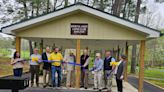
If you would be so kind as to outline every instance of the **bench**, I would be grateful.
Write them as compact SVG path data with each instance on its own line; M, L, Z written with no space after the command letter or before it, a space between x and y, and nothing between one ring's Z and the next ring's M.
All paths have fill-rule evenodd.
M18 91L26 88L29 87L29 77L25 76L20 77L8 76L4 76L6 77L1 77L0 80L0 89L9 89L13 91L11 92L18 92Z

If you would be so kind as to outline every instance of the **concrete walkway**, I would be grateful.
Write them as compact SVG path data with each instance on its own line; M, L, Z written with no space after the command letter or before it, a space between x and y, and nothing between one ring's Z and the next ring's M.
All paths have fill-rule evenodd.
M95 89L94 91L92 86L86 90L87 89L82 88L78 89L74 88L69 88L69 89L65 87L55 88L50 87L44 88L42 87L43 81L42 77L40 77L40 85L39 86L41 87L37 88L36 87L30 88L30 87L22 91L19 92L37 92L35 91L42 92L52 92L50 91L57 92L85 92L83 91L88 92L95 92ZM124 92L138 92L138 90L128 83L127 82L123 82L123 85L124 89L123 87ZM113 83L112 92L117 92L117 88L115 80L113 78L113 82L111 83ZM93 84L93 80L90 80L89 83L91 83L92 82ZM103 92L107 91L105 90L103 90Z
M91 85L91 87L86 90L87 89L82 88L78 89L74 88L70 88L68 89L65 87L64 86L59 88L55 88L51 87L43 88L43 80L42 76L38 79L40 79L40 82L39 87L35 87L35 84L34 87L29 87L24 90L20 90L19 92L95 92L95 90L93 90L93 88L92 84ZM124 89L123 87L124 92L138 92L136 88L133 87L133 86L126 82L123 82L123 85ZM113 83L112 92L117 92L117 89L115 80L113 78ZM12 92L9 90L0 90L0 92ZM93 83L93 80L90 79L89 83L91 83ZM106 90L103 90L103 92L106 92Z

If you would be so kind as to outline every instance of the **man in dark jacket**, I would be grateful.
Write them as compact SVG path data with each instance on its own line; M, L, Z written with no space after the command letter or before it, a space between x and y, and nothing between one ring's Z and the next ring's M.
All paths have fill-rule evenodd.
M45 51L42 55L42 60L44 60L43 67L43 87L46 87L48 84L50 87L52 82L51 81L52 76L51 78L52 75L51 72L51 63L47 62L46 59L47 61L50 54L50 48L48 47L46 47L46 53ZM49 75L48 82L46 82L46 78L48 74L48 77Z
M105 53L104 66L104 88L102 89L107 89L108 92L111 92L112 86L112 82L113 72L112 74L114 67L110 65L111 62L115 62L115 60L112 56L112 52L110 51L106 51Z
M82 56L81 55L81 59L80 59L82 67L81 68L81 87L84 87L86 90L88 87L88 75L89 69L88 71L89 67L89 58L88 51L89 50L85 49Z

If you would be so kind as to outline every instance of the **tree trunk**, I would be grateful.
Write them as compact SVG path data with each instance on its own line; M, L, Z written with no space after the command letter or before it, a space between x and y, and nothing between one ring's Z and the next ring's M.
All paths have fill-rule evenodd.
M136 66L136 51L137 47L138 46L134 45L132 47L132 52L131 65L131 73L135 74Z
M117 16L121 15L120 14L121 9L122 5L122 0L115 0L113 7L112 6L113 10L112 8L113 12L112 13Z
M135 23L139 23L138 22L140 11L141 0L138 0L137 3L136 11L135 18Z
M54 0L54 9L53 9L55 12L56 8L57 0Z
M25 19L28 19L28 15L27 10L26 0L24 0L23 3L24 9Z
M90 0L87 0L87 5L89 5Z
M136 45L133 45L132 51L132 55L131 66L131 73L135 73L136 61L136 49L137 49ZM141 0L138 0L137 3L136 12L135 19L135 23L139 23L138 22L139 17L140 9Z
M74 0L74 4L77 3L77 0Z
M31 9L31 15L33 18L34 14L34 4L33 0L31 2L32 11Z
M38 17L39 13L39 10L40 0L37 0L37 7L36 14Z
M64 7L68 6L68 0L65 0L65 2Z
M48 14L49 10L49 6L50 2L51 1L47 0L47 9L46 11Z
M126 8L129 1L130 0L125 0L123 11L123 18L126 18Z
M100 10L104 11L105 7L104 6L104 0L100 0L100 9L99 7Z

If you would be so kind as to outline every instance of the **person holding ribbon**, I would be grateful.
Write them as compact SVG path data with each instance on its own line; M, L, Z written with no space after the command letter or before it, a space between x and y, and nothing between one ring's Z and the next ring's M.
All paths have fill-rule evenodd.
M103 66L103 60L101 58L101 54L100 53L96 53L96 58L94 62L94 68L93 66L94 76L94 90L99 89L100 92L102 89L102 80Z
M76 59L74 54L73 51L70 51L69 55L65 57L65 60L63 61L67 62L66 66L67 72L66 85L67 88L72 87L74 86L74 84L75 72L74 74L75 70L74 72L75 68Z
M89 67L89 58L88 51L86 48L83 52L83 56L82 54L80 59L81 63L81 88L85 87L83 88L87 89L88 87L88 75L89 69L88 71Z
M43 86L44 88L49 85L50 87L52 83L51 79L52 80L51 66L51 62L48 62L48 59L50 55L50 47L46 47L46 53L45 51L42 55L43 65ZM46 82L46 81L47 77L46 79L47 76L48 74L48 82Z
M112 79L113 73L112 73L114 69L114 66L111 65L111 62L115 62L115 60L112 56L111 53L113 52L109 51L106 51L105 53L104 66L104 86L106 86L102 89L107 89L108 92L111 92L112 84Z
M51 63L52 67L51 65L52 73L52 83L53 87L60 87L61 85L61 75L62 69L61 71L62 66L60 65L62 65L63 57L61 53L60 54L59 49L57 46L55 49L54 47L54 52L50 54L49 60L53 63ZM56 85L56 75L55 77L56 73L57 71L58 77L58 81Z
M24 62L23 63L24 60L20 58L20 56L19 52L16 51L14 54L12 59L11 60L11 64L13 67L13 73L15 77L21 77L22 75L23 70Z
M125 71L126 63L126 59L127 57L126 56L122 54L122 55L119 56L120 61L118 63L116 66L115 70L115 74L116 78L117 88L118 92L123 92L123 85L122 80L124 79L124 75L123 77Z
M41 56L42 55L38 54L38 49L36 48L34 48L33 53L30 57L30 61L29 62L30 66L31 78L31 87L33 87L34 81L34 77L35 75L36 83L37 88L39 85L39 73L40 63L39 63L41 60Z

